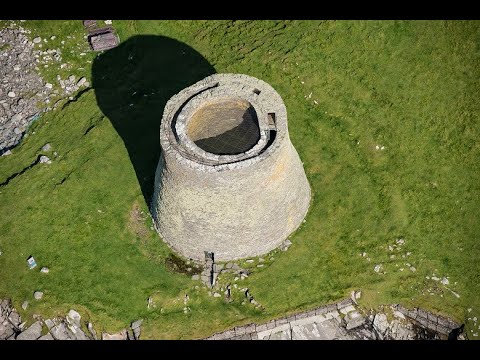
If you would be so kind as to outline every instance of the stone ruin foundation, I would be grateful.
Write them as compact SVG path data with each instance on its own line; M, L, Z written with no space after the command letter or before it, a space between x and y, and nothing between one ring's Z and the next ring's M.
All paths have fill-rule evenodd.
M170 99L165 107L160 130L161 153L155 177L155 186L151 209L157 230L165 242L185 257L200 261L205 260L205 252L214 253L216 261L225 261L264 254L279 246L301 223L309 207L311 192L301 161L289 138L286 108L280 96L269 84L250 76L238 74L214 74L185 89Z

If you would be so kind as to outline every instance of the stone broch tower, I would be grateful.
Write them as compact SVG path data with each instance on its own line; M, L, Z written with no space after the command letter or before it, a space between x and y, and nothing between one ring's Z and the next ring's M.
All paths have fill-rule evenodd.
M214 74L183 90L169 100L165 107L160 132L161 154L156 173L154 194L151 209L159 234L174 250L188 258L203 260L205 251L213 252L216 260L223 261L260 255L266 253L280 245L301 223L308 209L310 200L310 188L300 159L289 138L286 108L279 94L268 84L253 77L237 74Z

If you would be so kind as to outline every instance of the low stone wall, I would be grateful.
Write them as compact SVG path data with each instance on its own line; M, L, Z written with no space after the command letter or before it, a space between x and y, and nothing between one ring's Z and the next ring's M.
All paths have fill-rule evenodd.
M461 325L447 318L432 314L422 309L409 310L399 305L390 305L390 310L393 314L393 320L389 321L383 312L366 314L369 313L361 308L351 299L345 299L337 303L321 306L313 310L270 321L262 324L250 324L238 327L219 333L207 338L207 340L403 340L426 339L447 339L452 330L457 328ZM459 339L464 339L462 334Z

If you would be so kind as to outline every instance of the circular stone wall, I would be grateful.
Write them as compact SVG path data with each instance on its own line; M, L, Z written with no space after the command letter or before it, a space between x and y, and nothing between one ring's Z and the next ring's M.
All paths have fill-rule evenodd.
M156 227L163 240L183 256L197 260L204 260L204 251L213 252L216 260L223 261L264 254L278 246L300 225L308 209L310 198L310 188L298 155L291 142L288 134L286 109L280 96L270 85L253 77L237 74L214 74L187 88L171 98L165 107L160 130L161 155L156 173L154 193L151 208Z
M187 127L187 136L200 148L208 152L220 155L227 155L238 154L247 151L257 143L260 137L260 131L255 110L250 103L240 98L234 99L226 98L212 102L208 102L197 109L192 115Z

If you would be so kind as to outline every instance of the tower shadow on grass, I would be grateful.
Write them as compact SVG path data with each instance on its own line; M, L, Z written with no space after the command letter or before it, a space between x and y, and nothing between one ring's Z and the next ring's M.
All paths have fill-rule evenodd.
M207 76L215 73L214 67L198 52L184 43L167 37L148 35L139 35L128 39L117 47L107 51L96 58L92 66L92 81L99 107L112 124L124 142L135 170L145 201L149 206L153 192L155 172L160 154L160 140L159 135L161 119L166 102L175 94Z

